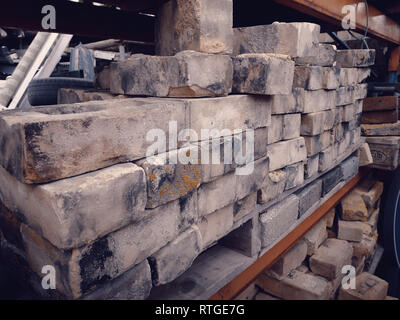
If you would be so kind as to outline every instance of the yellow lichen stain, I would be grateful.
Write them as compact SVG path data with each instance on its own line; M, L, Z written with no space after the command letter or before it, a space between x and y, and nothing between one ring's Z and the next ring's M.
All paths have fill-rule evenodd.
M150 183L151 182L153 182L156 178L155 174L153 173L152 172L149 176Z
M170 190L171 186L170 188L170 185L166 185L165 188L167 191Z
M166 192L167 191L163 189L161 190L160 191L160 196L164 196L164 195Z
M184 187L185 187L187 191L191 191L192 189L197 187L198 186L200 182L199 179L193 178L187 175L183 174L182 173L181 177L183 181Z
M185 194L185 190L183 189L182 188L179 192L181 197Z

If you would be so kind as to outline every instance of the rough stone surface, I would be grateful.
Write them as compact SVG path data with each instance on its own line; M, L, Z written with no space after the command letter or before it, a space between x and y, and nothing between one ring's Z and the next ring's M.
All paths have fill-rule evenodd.
M302 114L301 123L301 135L304 136L313 136L318 135L323 133L324 129L324 125L326 114L325 112L318 112L314 113L311 113L303 115Z
M363 222L357 221L341 221L341 219L338 223L338 239L357 242L361 242L363 238L363 234L370 235L371 233L371 226L368 224Z
M195 225L184 232L164 247L149 258L149 263L152 268L153 280L153 284L156 286L168 283L174 280L189 268L192 264L194 260L200 253L202 249L202 241L200 231Z
M287 172L284 170L277 170L269 173L266 177L263 185L258 192L257 201L259 204L263 204L269 202L282 193L285 189L287 177Z
M123 96L116 96L111 94L107 92L95 91L89 91L80 89L60 88L58 92L57 104L70 104L86 102L91 101L117 99L126 98Z
M305 259L307 255L307 244L302 240L301 240L281 258L270 268L266 272L266 274L276 278L276 279L281 280L288 276L290 272L291 272L295 269L300 266Z
M314 255L317 250L322 243L327 239L326 220L327 219L321 219L318 223L309 230L304 237L304 241L306 242L308 248L307 251L307 255L310 256Z
M306 65L321 66L327 66L325 67L331 66L331 67L335 64L336 60L336 46L328 44L324 44L320 43L319 46L319 52L317 57L315 57L309 58L311 57L303 58L296 58L295 60L296 64L301 65L308 64Z
M298 212L299 200L296 196L292 195L284 200L270 208L266 212L261 214L260 217L261 239L262 247L268 247L272 245L282 235L296 222L298 216Z
M303 162L301 162L296 164L288 166L285 169L287 177L286 181L285 190L289 190L302 185L304 182L304 166Z
M288 114L283 116L283 139L285 140L289 140L294 139L300 137L301 116L300 114Z
M361 259L365 257L367 258L371 258L375 250L375 249L377 242L378 235L375 233L371 235L370 236L363 233L363 239L359 242L353 242L351 243L353 247L353 257L355 257L359 259Z
M271 126L268 127L268 144L272 144L280 141L283 140L283 124L284 116L282 115L273 115L271 119Z
M233 47L233 5L232 0L212 1L214 0L172 0L161 5L157 13L156 32L156 55L173 55L184 50L192 50L209 53L224 53L228 54L232 53Z
M303 57L317 57L319 53L319 42L320 26L309 23L280 23L276 22L270 25L265 25L252 27L238 28L234 29L234 55L246 53L273 53L290 55L292 58Z
M388 290L389 284L385 281L379 278L374 275L364 272L357 276L356 281L356 289L347 289L342 288L340 289L338 299L341 300L385 300Z
M303 88L307 90L317 90L322 89L323 70L322 67L314 66L296 66L294 71L294 75L293 86Z
M340 167L335 168L324 175L322 177L322 196L324 196L330 192L342 179L342 171Z
M321 180L317 180L304 188L299 192L298 191L297 195L300 201L299 204L299 217L301 217L309 209L316 203L321 199L322 187L322 182Z
M203 242L203 249L205 249L212 245L215 242L227 234L233 225L233 218L234 206L235 205L231 204L207 216L202 219L198 226L200 230Z
M318 174L319 166L319 154L316 154L316 155L309 157L305 163L304 168L305 179L308 179L312 177L317 174Z
M361 195L355 192L351 192L345 196L341 201L341 219L348 221L364 221L364 222L368 219L369 213L368 215L368 210L363 199Z
M356 50L338 50L336 59L337 63L337 67L342 68L350 68L357 67L355 68L364 67L368 67L374 65L375 61L375 50L371 49L372 50L364 49Z
M243 54L233 58L233 92L238 93L244 93L268 95L285 94L289 94L292 92L294 69L294 63L289 56L273 54L259 54Z
M0 199L13 212L18 212L30 226L36 230L56 247L64 249L77 247L93 241L132 222L141 221L146 215L144 209L147 201L145 175L143 169L133 164L121 164L79 176L41 185L27 185L19 182L0 166Z
M269 276L265 274L260 275L257 281L257 285L261 287L265 291L284 300L329 300L330 288L329 282L321 277L311 274L304 273L297 270L281 281Z
M170 131L171 122L176 122L177 132L190 128L197 134L190 139L196 141L200 140L202 130L213 129L219 132L219 136L225 136L224 130L233 131L268 127L271 122L271 110L269 97L240 95L221 98L199 99L172 99L142 98L89 102L80 104L33 108L2 112L0 119L0 144L3 151L0 156L0 165L24 183L40 183L52 181L96 170L118 163L143 159L148 151L154 149L156 137L147 141L146 137L151 129L166 132ZM160 146L154 153L162 153L166 151L164 146Z
M323 68L322 87L325 89L332 90L336 90L339 86L340 85L339 72L340 69L331 67L325 67L327 68Z
M305 143L307 151L307 156L311 157L312 156L321 152L324 150L326 150L330 147L332 138L331 132L327 131L326 131L322 133L322 134L314 136L304 136Z
M349 86L353 86L358 84L359 80L359 73L357 68L342 68L341 67L339 76L340 82L340 86L344 87Z
M146 218L140 222L131 224L100 239L88 245L73 250L63 251L56 248L29 227L23 225L22 233L29 263L32 269L40 276L43 265L52 265L56 268L57 282L57 289L68 297L77 298L101 286L107 281L118 277L159 250L173 240L186 229L197 222L196 203L196 198L194 194L189 197L172 202L164 206L151 210L146 210Z
M274 95L270 97L269 96L273 115L278 114L285 114L302 112L302 105L298 103L296 98L294 94L292 93L293 94L283 95ZM294 89L295 93L298 89Z
M347 105L352 104L354 103L356 99L355 94L355 88L354 86L351 86L347 87L340 87L336 92L336 105L339 106Z
M115 94L121 94L137 96L174 97L203 97L224 96L229 94L232 89L232 77L233 73L232 62L229 56L208 54L191 51L183 51L171 57L152 56L140 54L134 55L126 60L112 63L110 71L111 83L111 92Z
M357 156L352 156L348 158L340 164L341 170L342 170L343 180L347 180L354 176L358 171L359 167L359 157Z
M363 199L365 203L367 208L373 208L382 195L384 187L384 186L383 182L374 180L372 179L364 179L353 191L359 194L360 194Z
M275 171L275 170L283 168L288 165L303 161L307 158L307 154L304 138L300 137L295 139L275 143L270 145L268 149L268 156L270 160L270 171Z
M334 109L337 103L336 92L332 90L328 91L329 90L319 90L311 91L300 89L294 91L295 96L299 105L301 105L301 109L303 113L310 113L322 111L332 109Z
M351 260L353 252L352 246L346 241L334 239L327 239L322 245L310 259L310 267L313 273L320 275L330 280L336 279L341 273L343 266L347 265L351 265Z
M235 202L234 209L234 221L237 221L249 214L256 208L257 200L257 192L255 192L242 199Z
M334 145L320 152L319 157L319 172L323 172L329 169L334 164L337 159L338 152Z
M85 300L145 300L149 295L152 287L151 282L151 271L148 263L146 260L124 273L120 276L104 285L93 292L82 298Z
M369 145L373 159L373 163L371 166L375 168L387 170L394 170L398 167L399 161L399 153L400 137L391 137L387 136L385 137L367 137L366 141Z

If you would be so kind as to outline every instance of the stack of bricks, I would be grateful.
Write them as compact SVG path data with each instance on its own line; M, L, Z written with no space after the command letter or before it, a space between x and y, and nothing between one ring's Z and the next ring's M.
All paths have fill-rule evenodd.
M359 185L343 198L338 206L334 208L321 220L288 252L258 278L256 282L251 285L247 291L260 300L282 299L287 300L326 300L330 299L349 300L376 300L385 299L387 295L388 283L378 277L363 271L368 270L375 252L378 238L377 227L380 209L380 200L383 190L383 183L370 178L365 178ZM353 266L356 277L356 288L345 288L342 284L342 280L350 270L349 266ZM237 298L244 298L246 292Z
M360 84L369 70L363 68L373 64L374 51L336 51L334 47L319 44L320 26L309 23L276 23L266 26L232 29L233 1L173 0L163 5L158 12L157 35L157 50L160 56L134 55L128 60L112 63L109 74L110 94L99 95L101 101L94 101L4 112L0 113L0 154L1 245L3 254L18 262L20 268L33 271L30 281L41 294L49 294L39 286L43 267L49 265L56 269L57 294L70 299L146 299L153 288L173 281L189 268L198 255L222 239L251 239L249 255L256 256L273 245L338 185L354 176L358 171L359 125L360 102L365 96L365 85ZM254 130L254 145L248 144L241 131ZM218 156L215 162L204 161L213 150ZM229 162L220 155L229 149L233 160ZM224 241L234 248L244 246L233 241Z

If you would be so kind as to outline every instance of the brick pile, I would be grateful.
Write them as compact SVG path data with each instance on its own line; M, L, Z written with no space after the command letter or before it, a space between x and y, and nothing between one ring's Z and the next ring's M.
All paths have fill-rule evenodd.
M257 279L238 299L253 298L260 300L282 299L287 300L326 300L330 299L349 300L382 300L387 298L388 283L366 271L371 263L376 249L378 236L377 227L380 210L380 200L383 190L383 183L366 177L359 185L343 198L337 207L333 209L321 220L287 253ZM342 281L346 273L341 270L346 266L352 266L356 276L356 287L352 289L347 289L342 286Z
M189 268L198 255L223 238L233 247L243 247L244 238L250 241L246 248L251 257L264 252L297 224L342 182L347 181L357 173L360 142L360 117L362 100L366 95L365 79L374 60L374 50L337 51L334 46L319 44L320 26L309 23L275 23L271 25L232 29L232 1L178 0L166 3L160 10L157 31L157 49L160 56L134 55L128 60L112 63L108 75L109 93L95 96L101 101L80 102L93 98L93 94L84 94L76 90L61 90L60 101L77 103L4 112L0 113L0 157L1 247L24 271L33 270L29 281L37 287L45 265L55 266L57 276L57 292L60 296L73 299L146 299L152 288L171 282ZM250 161L241 154L232 154L232 163L207 164L197 160L194 155L247 143L236 130L254 130L255 139ZM324 237L318 229L298 247L302 254L316 256ZM167 146L159 145L154 156L146 157L159 132L170 132ZM200 137L203 129L217 129L218 135L203 141ZM288 269L284 263L275 270L281 277ZM350 252L351 246L342 240L335 240L333 250L337 242ZM247 165L255 168L249 175L239 174ZM304 272L304 277L313 279L313 274ZM175 163L167 159L187 160ZM209 14L217 19L205 19ZM49 293L38 287L41 294Z

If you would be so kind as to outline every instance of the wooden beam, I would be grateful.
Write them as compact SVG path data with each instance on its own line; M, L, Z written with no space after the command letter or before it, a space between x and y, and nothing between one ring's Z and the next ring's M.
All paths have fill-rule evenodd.
M388 65L388 71L390 72L394 72L398 71L399 67L400 57L400 46L396 46L398 47L392 48Z
M266 269L279 259L284 254L290 250L304 235L334 207L338 204L340 200L358 184L360 180L370 172L370 169L363 169L342 188L298 226L283 239L248 268L228 284L210 298L210 300L230 300L234 298L239 294Z
M364 1L358 0L286 0L273 0L276 2L300 11L317 18L340 26L345 15L342 12L342 8L346 5L357 5L356 16L356 27L359 32L364 32L366 27L366 10ZM371 5L369 7L369 34L373 35L378 38L400 45L400 28L399 24Z
M131 40L147 42L154 42L154 30L155 18L146 15L93 5L68 1L46 0L2 0L0 12L0 27L17 28L32 31L43 31L78 35L98 38ZM44 5L53 5L56 9L56 30L43 30L41 24L44 16L41 12Z

